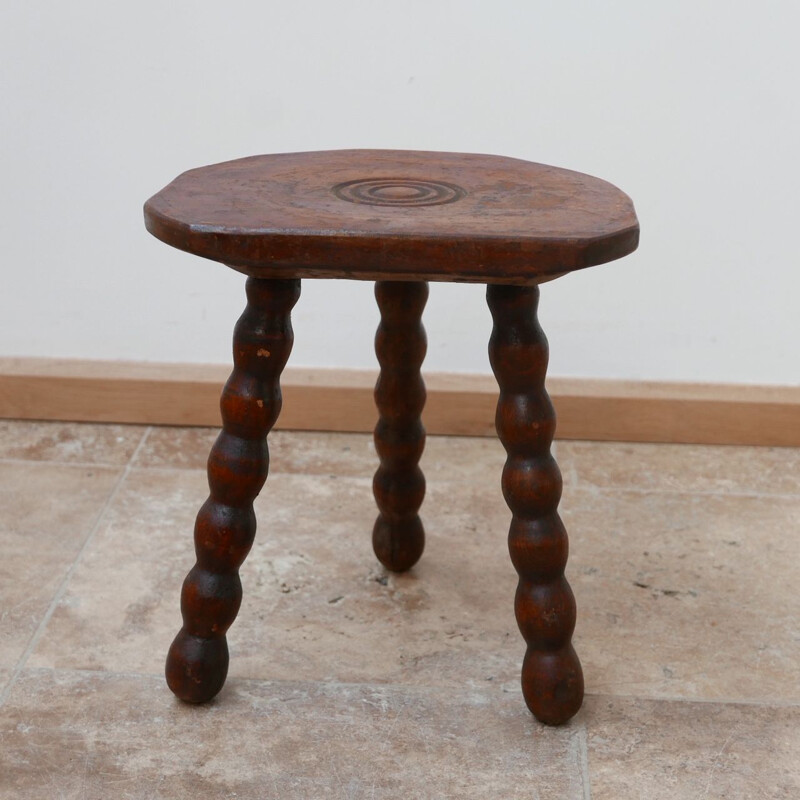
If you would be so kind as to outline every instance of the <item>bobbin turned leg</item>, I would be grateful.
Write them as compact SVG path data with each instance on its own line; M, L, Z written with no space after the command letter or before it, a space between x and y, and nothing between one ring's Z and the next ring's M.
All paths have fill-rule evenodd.
M380 512L374 527L372 539L375 554L387 569L400 572L410 569L419 559L424 549L424 529L418 514L425 492L425 478L418 464L425 445L425 431L420 418L426 397L425 386L419 371L426 352L427 340L421 317L428 295L428 284L424 282L402 282L380 281L375 284L375 294L381 313L381 322L376 333L375 346L381 370L375 389L375 400L380 416L374 432L374 442L381 462L373 481L374 496Z
M251 548L257 526L252 504L266 481L269 459L266 438L281 409L280 374L289 356L293 340L290 313L300 294L300 280L268 280L249 278L246 286L248 303L235 328L233 343L234 368L221 396L223 428L209 455L208 472L210 495L197 516L194 538L197 562L184 581L181 598L183 626L171 646L166 661L166 679L171 690L183 701L201 703L217 695L226 680L229 657L225 634L238 613L243 595L238 570Z
M560 470L549 452L555 429L555 413L544 385L548 358L547 340L537 321L538 287L488 285L487 300L494 322L489 348L490 361L500 389L496 418L497 433L508 455L502 478L503 494L513 515L508 539L511 558L519 577L515 601L516 618L527 647L522 669L522 693L530 710L542 723L559 724L568 721L580 708L583 696L583 678L580 663L571 643L576 617L575 599L564 575L568 552L567 533L557 511L562 485Z

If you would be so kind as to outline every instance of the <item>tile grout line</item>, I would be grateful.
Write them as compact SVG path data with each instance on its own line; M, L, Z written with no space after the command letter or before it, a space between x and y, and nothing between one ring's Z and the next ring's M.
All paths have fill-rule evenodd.
M93 540L97 531L130 472L132 463L144 445L152 428L148 427L143 434L138 444L113 487L89 532L61 581L48 608L37 627L5 686L0 694L0 707L4 704L19 676L24 669L30 656L41 638L47 625L64 594L71 578L79 565L84 554Z
M126 467L129 471L136 467L136 463L138 459L139 454L144 447L145 444L149 438L153 430L153 426L147 426L139 443L132 453L126 465Z
M586 723L583 721L578 734L578 749L579 765L582 778L582 800L591 800L591 786L589 766L588 745L588 732Z
M23 465L37 464L86 469L89 468L102 468L106 469L113 468L118 469L126 466L130 461L122 463L117 463L97 461L64 461L48 459L31 459L0 457L0 464Z
M463 694L462 689L452 686L443 686L393 682L355 681L304 678L264 677L260 678L229 675L223 691L231 690L237 685L280 684L291 685L300 684L334 688L357 688L417 692L422 694L436 692ZM759 707L774 709L800 709L800 700L732 698L660 697L647 695L613 694L598 692L587 692L585 696L597 699L620 700L686 705L702 704L726 706ZM163 672L151 672L64 667L41 666L31 668L31 672L39 674L69 674L85 676L95 676L145 678L163 680ZM530 719L534 719L532 715L528 715Z
M714 497L735 497L755 499L796 499L800 496L800 492L766 492L750 491L706 490L651 488L646 488L626 486L598 486L591 484L585 484L577 483L570 488L590 494L598 494L606 492L620 494L626 493L637 495L691 496Z
M671 489L644 488L623 486L597 486L590 484L572 483L575 479L570 474L565 482L565 496L574 491L585 492L589 494L612 493L625 493L637 495L689 496L712 497L730 497L773 500L780 499L796 499L800 497L800 492L775 492L711 490ZM332 477L337 479L372 480L371 474L355 475L335 475L328 471L313 472L284 470L277 468L270 471L270 477L275 475L292 476L302 475L312 477ZM131 464L132 468L137 470L159 472L206 472L206 466L188 466L148 465ZM457 478L445 479L427 478L429 485L457 483L482 484L482 480ZM63 466L104 467L115 467L120 465L106 464L80 464L63 462ZM61 462L37 462L25 460L0 459L0 463L38 463L61 464Z
M732 705L777 708L800 708L800 700L774 698L770 699L737 698L731 697L683 697L678 695L664 696L641 694L615 694L599 691L585 693L587 697L604 698L615 700L628 700L661 703L688 704Z

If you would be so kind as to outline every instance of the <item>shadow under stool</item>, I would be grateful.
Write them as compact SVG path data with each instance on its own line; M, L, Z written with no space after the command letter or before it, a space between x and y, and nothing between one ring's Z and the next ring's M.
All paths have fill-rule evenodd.
M389 571L408 571L422 555L425 533L418 513L425 493L425 479L418 465L426 439L421 417L426 395L420 370L427 346L421 319L430 281L485 283L493 324L488 353L500 389L495 429L507 453L501 488L512 515L508 541L511 559L520 578L515 599L516 619L527 646L522 668L522 692L529 708L542 723L563 724L579 710L584 693L581 665L571 643L576 617L575 599L564 575L568 549L567 533L557 511L563 481L550 451L556 417L545 387L549 345L537 321L538 284L577 270L621 258L637 248L640 228L630 199L611 184L579 173L515 159L487 155L383 150L346 150L255 156L187 171L147 201L144 209L147 230L169 245L224 264L247 275L247 305L233 332L233 371L220 398L223 427L207 461L210 495L198 514L194 536L197 561L182 585L183 626L168 652L166 671L169 687L182 700L197 703L212 699L225 683L229 659L226 635L240 608L242 591L238 570L252 546L256 528L253 502L266 481L269 462L267 436L281 409L280 377L293 345L290 311L299 298L301 279L339 278L374 281L381 318L375 342L381 372L374 392L379 415L374 437L380 463L372 484L379 513L371 535L376 556Z

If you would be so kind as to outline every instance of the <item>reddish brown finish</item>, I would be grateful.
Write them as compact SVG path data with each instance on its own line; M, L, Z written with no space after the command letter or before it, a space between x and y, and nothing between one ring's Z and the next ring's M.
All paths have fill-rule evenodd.
M199 703L214 696L224 684L229 660L225 635L242 602L238 570L253 541L255 522L252 505L266 478L268 466L266 437L280 410L279 377L292 345L290 314L304 277L374 279L382 319L375 339L381 374L374 393L380 416L374 437L381 464L372 483L379 513L372 536L376 555L389 570L408 570L422 554L425 532L418 515L426 485L418 464L426 438L420 417L426 397L420 370L427 344L421 320L430 280L485 282L494 325L488 352L500 389L495 427L508 455L502 479L503 492L512 514L508 548L519 578L514 611L527 648L522 670L522 690L529 708L542 722L560 725L577 713L583 699L583 673L571 644L576 612L573 594L564 576L568 548L566 532L557 512L562 478L550 452L556 418L544 385L548 354L547 341L537 321L538 283L568 272L619 258L637 248L639 228L630 198L608 183L579 173L498 156L402 151L354 150L252 157L185 172L145 204L145 221L152 234L177 248L222 262L249 275L247 308L233 336L235 368L222 396L223 430L209 457L210 497L199 513L195 533L197 563L185 581L182 598L184 625L171 647L167 663L168 684L181 699Z
M425 430L420 419L427 393L419 370L428 346L421 317L428 295L428 285L424 282L397 282L381 281L376 283L375 293L381 313L381 321L376 335L375 346L381 370L375 389L375 400L380 416L374 432L374 442L381 462L373 481L374 494L380 513L374 527L372 539L375 554L387 569L399 572L410 569L419 559L424 549L424 529L418 514L425 492L425 478L418 465L425 443Z
M228 650L225 634L239 611L242 593L238 570L252 546L257 524L252 504L267 479L269 459L266 437L281 411L280 374L287 361L293 342L290 313L300 294L300 280L266 281L251 278L247 282L248 305L235 327L233 349L235 366L221 397L223 429L210 454L208 468L210 495L198 514L195 529L196 563L185 579L181 600L183 624L168 653L166 671L168 686L182 700L198 703L211 699L223 686L228 670Z
M544 384L548 359L548 343L536 317L539 287L488 286L487 300L494 322L489 348L491 364L500 388L496 419L497 433L508 455L502 478L503 494L512 513L509 541L510 554L519 579L515 602L516 619L527 646L522 672L522 689L527 705L540 721L550 724L563 724L579 710L583 696L583 678L580 663L570 641L576 621L576 603L564 573L568 551L567 533L557 512L562 486L560 470L549 452L555 429L555 414Z
M203 167L182 174L145 204L145 219L149 232L174 247L224 263L250 275L267 278L335 278L458 281L533 285L548 277L618 259L637 248L639 227L630 198L609 183L583 174L521 160L488 155L384 150L344 150L259 156Z

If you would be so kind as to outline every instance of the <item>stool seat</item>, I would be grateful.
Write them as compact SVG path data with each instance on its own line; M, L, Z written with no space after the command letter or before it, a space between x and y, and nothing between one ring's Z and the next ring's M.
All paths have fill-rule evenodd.
M454 281L526 285L536 284L571 271L618 259L637 249L639 226L630 198L610 183L584 174L512 158L489 155L391 150L343 150L254 156L186 171L145 203L145 225L152 234L173 247L220 262L256 278L329 278Z

